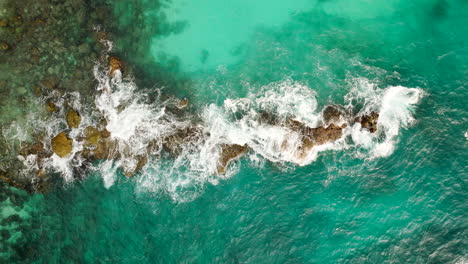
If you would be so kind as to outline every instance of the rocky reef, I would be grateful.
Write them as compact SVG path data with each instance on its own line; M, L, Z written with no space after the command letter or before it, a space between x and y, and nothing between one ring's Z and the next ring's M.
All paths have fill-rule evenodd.
M0 4L0 94L3 98L0 102L1 113L13 113L0 116L0 145L4 150L4 156L0 162L0 179L5 183L30 192L38 191L42 192L50 189L58 178L56 171L50 169L51 160L69 160L83 168L96 161L123 159L122 172L130 178L144 168L153 155L167 154L175 160L190 145L202 144L209 139L210 133L190 110L189 99L173 99L174 103L165 110L185 121L185 126L171 130L161 138L155 139L148 143L144 152L132 153L106 128L107 122L92 103L95 99L97 82L92 73L97 63L104 65L110 78L132 73L132 65L125 63L115 54L108 54L108 40L113 36L102 29L109 25L105 18L110 11L105 1L88 1L80 0L60 1L46 0L35 2L20 0ZM285 119L272 113L261 113L258 122L284 128L300 136L300 143L294 149L295 156L299 159L305 158L314 147L337 141L344 136L344 129L357 123L364 129L372 133L377 132L378 112L353 116L343 106L329 105L322 112L322 122L319 126L311 127L292 116ZM214 151L219 159L212 174L225 174L231 163L252 150L249 144L218 143ZM53 132L45 131L44 127L32 127L24 137L10 136L19 132L17 128L26 127L30 112L40 117L53 117L60 121ZM95 121L83 120L86 116L93 116ZM80 107L76 94L86 107ZM98 93L111 92L104 90Z
M41 180L37 180L29 175L25 175L25 162L18 159L18 154L22 157L36 157L40 167L41 161L53 155L52 146L60 156L66 156L70 150L70 142L67 138L67 133L58 133L53 140L44 138L45 134L38 128L30 125L28 118L33 112L35 116L59 115L69 106L63 105L64 95L78 92L85 101L92 101L96 81L90 73L106 46L102 44L103 33L96 28L105 23L106 14L110 13L109 9L99 1L70 0L66 1L44 0L39 1L17 0L0 1L0 113L0 147L2 151L2 158L0 162L0 173L4 181L31 191L40 185ZM70 110L66 118L70 127L75 128L80 121L80 116L76 111ZM44 171L40 168L34 168L34 174L44 176ZM17 128L21 128L25 132L20 132Z

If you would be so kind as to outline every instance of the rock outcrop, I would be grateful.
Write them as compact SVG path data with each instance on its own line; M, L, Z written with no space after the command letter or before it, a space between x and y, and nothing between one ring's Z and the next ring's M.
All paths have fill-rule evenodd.
M115 142L110 138L110 134L107 130L103 129L104 130L99 130L93 126L89 126L85 128L84 134L84 138L79 140L83 142L84 149L82 153L83 157L90 159L107 159L112 156L115 149Z
M330 105L325 107L322 113L324 122L326 125L334 123L339 123L344 117L345 112L338 106L334 106Z
M177 156L182 152L183 148L183 144L197 141L203 137L203 128L200 126L189 126L182 129L178 129L175 133L166 137L163 141L163 148L167 151L172 155Z
M246 153L248 149L247 145L228 144L224 144L222 145L221 146L221 150L220 157L218 162L217 171L218 174L225 174L226 170L230 163L232 161L239 158L244 154Z
M377 112L373 111L368 115L364 115L359 117L356 117L354 121L357 123L360 123L362 128L365 129L369 130L372 134L373 133L377 131L377 126L379 115Z
M58 156L63 158L64 157L71 153L72 149L73 142L71 138L69 138L65 132L62 132L57 135L51 140L52 148L52 149Z
M78 128L80 123L81 123L81 117L78 112L72 109L70 109L67 114L66 118L68 126L71 128Z

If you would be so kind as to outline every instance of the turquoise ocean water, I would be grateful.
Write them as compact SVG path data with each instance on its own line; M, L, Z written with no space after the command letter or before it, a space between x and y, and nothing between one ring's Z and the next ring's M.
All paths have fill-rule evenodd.
M288 98L286 109L307 119L307 104L316 104L318 109L334 103L361 107L366 104L350 94L363 93L367 100L390 87L417 88L421 95L420 101L408 110L414 120L397 125L397 132L391 142L392 150L386 155L375 155L376 148L352 147L321 152L315 160L302 167L286 161L274 162L257 154L243 157L228 177L221 179L184 178L176 172L163 175L165 164L142 176L128 179L117 170L110 185L100 170L90 172L84 180L66 184L50 193L28 196L12 189L11 195L3 199L0 211L2 222L1 230L12 230L13 236L2 233L1 257L9 262L62 263L464 263L468 261L467 230L468 90L468 2L460 0L373 1L319 0L270 1L264 0L174 0L170 2L121 0L113 2L114 18L115 52L136 67L135 81L141 89L163 88L164 93L189 98L192 111L209 117L228 102L241 98L258 98L264 95L280 109L284 98ZM396 117L402 109L398 107L405 97L397 97L386 105ZM189 187L171 186L171 182L187 180ZM384 102L376 100L376 107L381 107Z

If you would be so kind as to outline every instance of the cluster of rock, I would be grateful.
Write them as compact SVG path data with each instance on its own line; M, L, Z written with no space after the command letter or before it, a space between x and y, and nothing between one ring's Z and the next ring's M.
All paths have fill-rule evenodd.
M54 153L61 158L67 158L71 155L81 155L88 163L97 160L120 159L121 155L117 149L119 144L105 128L105 120L98 125L84 127L80 136L73 138L69 137L69 132L80 127L82 121L80 113L69 107L65 117L68 129L60 132L50 139L50 150L42 142L47 142L47 139L42 138L37 142L22 148L19 154L26 158L31 155L35 155L37 167L33 171L35 175L33 188L22 183L17 182L15 178L8 177L0 174L0 179L15 186L26 189L33 189L37 191L47 191L50 176L44 167L45 161L51 157ZM284 127L300 135L301 140L296 152L297 159L304 158L314 147L338 140L343 136L343 131L347 126L347 124L360 123L362 128L374 133L377 129L378 113L372 112L368 115L359 116L353 119L347 118L346 112L340 106L327 106L323 112L323 125L316 127L310 127L292 118L281 119L277 116L267 113L262 113L258 121L265 124ZM163 150L175 157L181 154L184 145L203 141L209 136L202 126L193 124L177 130L162 139L162 145ZM222 144L219 147L219 159L215 174L224 174L231 162L241 157L250 150L248 145ZM145 166L148 160L148 155L138 155L135 166L123 167L123 171L126 176L131 177ZM108 57L108 74L113 76L117 71L121 72L123 63L115 56ZM182 99L175 106L175 111L183 110L188 104L188 99ZM49 101L45 104L49 112L53 113L58 112L58 108L54 103ZM72 152L74 144L83 146L76 153ZM43 85L54 85L53 81L46 80ZM152 143L148 147L148 154L151 153Z
M32 188L30 177L21 174L22 166L16 157L20 151L25 151L24 142L13 142L4 130L13 122L17 122L18 126L30 129L26 132L37 139L45 135L33 133L34 128L30 128L25 117L32 112L45 116L50 113L58 114L61 110L57 103L61 96L67 93L76 92L80 93L83 100L91 101L95 85L95 80L91 73L96 62L106 48L100 41L106 37L105 33L94 30L94 26L103 24L111 12L102 1L70 0L63 1L49 0L34 1L24 0L9 0L0 2L0 112L5 114L0 115L0 147L2 154L0 161L0 177L13 185L20 186L24 189ZM55 93L54 98L49 98L45 107L37 103L37 97L48 96ZM66 142L67 135L61 134L59 138ZM30 149L34 154L38 150ZM32 144L37 149L40 145Z

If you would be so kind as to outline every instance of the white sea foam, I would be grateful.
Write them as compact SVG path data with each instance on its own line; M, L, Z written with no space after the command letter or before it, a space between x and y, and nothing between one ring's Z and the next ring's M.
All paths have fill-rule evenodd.
M357 123L351 128L351 136L355 144L369 150L370 154L369 158L384 157L391 155L395 148L400 130L409 126L415 121L413 115L416 105L423 96L422 90L418 88L408 88L401 86L391 86L384 88L379 88L368 80L364 78L357 78L351 81L353 88L349 94L344 98L348 101L348 107L353 107L356 102L364 104L358 115L366 115L373 111L379 112L379 116L377 128L377 133L372 134L365 130L360 129L361 124Z
M138 157L145 156L148 160L137 180L139 190L168 194L177 201L188 201L198 196L206 183L216 184L222 179L229 178L239 170L239 162L235 161L230 165L225 174L218 174L217 169L223 145L247 145L250 149L248 155L251 164L257 167L263 166L265 160L287 165L289 163L303 166L315 161L321 152L354 149L359 157L373 158L391 155L397 142L397 137L402 130L414 122L413 112L422 95L421 89L396 86L381 88L365 78L350 79L351 91L344 97L349 109L361 108L357 116L367 115L374 111L379 112L378 128L376 133L370 133L352 120L341 120L348 125L343 131L343 135L339 140L314 147L305 153L299 152L303 136L284 125L284 121L289 118L305 124L310 127L317 127L323 124L322 110L318 106L315 91L306 85L290 80L272 83L261 88L258 94L249 94L246 98L226 99L221 107L212 103L204 107L199 115L201 122L198 129L205 136L180 145L181 153L175 157L167 159L161 157L161 147L163 139L178 130L189 126L192 121L174 116L167 109L169 102L157 98L150 101L144 92L139 91L132 79L123 79L119 69L110 77L108 70L98 64L93 71L98 82L95 104L97 113L89 114L80 103L79 93L67 95L72 107L80 112L82 121L79 127L68 131L68 135L74 140L72 152L64 158L54 155L43 162L42 167L61 173L66 181L73 181L73 167L82 166L84 161L78 153L84 148L78 139L87 125L95 125L99 117L106 119L106 128L117 143L117 149L113 160L103 161L96 168L102 176L105 187L109 188L115 183L119 167L129 172L137 166ZM63 118L66 114L63 100L57 100L60 110L56 117L47 119L34 117L38 128L45 132L51 138L66 128ZM38 168L36 156L25 157L23 161L29 168ZM10 128L20 140L25 137L18 125L13 124ZM262 113L272 114L278 120L271 122L262 122ZM50 148L50 139L43 142ZM149 150L150 145L158 146ZM352 138L351 143L346 138Z

